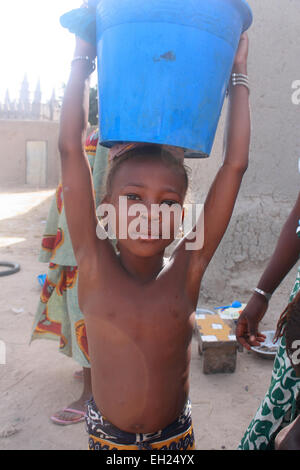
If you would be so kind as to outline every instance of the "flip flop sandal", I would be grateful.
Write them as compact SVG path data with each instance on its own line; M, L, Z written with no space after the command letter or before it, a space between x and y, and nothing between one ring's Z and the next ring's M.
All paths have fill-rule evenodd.
M77 410L70 408L65 408L61 411L64 412L62 413L67 412L79 415L78 416L78 418L67 420L60 419L52 415L50 419L56 424L61 425L67 425L76 424L80 422L84 421L86 413L82 411Z

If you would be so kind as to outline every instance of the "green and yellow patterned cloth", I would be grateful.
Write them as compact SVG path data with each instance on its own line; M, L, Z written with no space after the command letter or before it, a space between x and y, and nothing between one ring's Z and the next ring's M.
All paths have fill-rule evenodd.
M269 389L248 428L239 446L239 450L270 450L274 449L274 440L279 431L293 420L295 419L297 411L295 407L297 397L300 391L300 379L296 377L295 372L287 355L285 339L283 335L278 349L274 363L271 381ZM291 294L290 301L292 301L300 289L300 268L299 268L295 284Z
M69 233L64 209L62 185L59 184L51 205L43 238L39 261L48 263L48 270L45 282L40 297L34 321L30 343L35 339L57 339L60 343L60 351L73 359L82 367L90 367L87 338L83 315L79 308L77 292L78 271ZM88 138L86 144L86 150L92 171L96 202L96 207L100 204L108 163L108 150L98 144L98 131L94 131Z

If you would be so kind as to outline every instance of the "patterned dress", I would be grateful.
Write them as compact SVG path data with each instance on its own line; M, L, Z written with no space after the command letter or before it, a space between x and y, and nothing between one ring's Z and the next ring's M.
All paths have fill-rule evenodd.
M265 397L261 403L254 418L251 422L239 446L239 450L270 450L274 449L274 441L276 436L280 430L294 420L297 414L296 403L297 397L300 391L300 379L296 377L295 372L287 355L285 339L283 335L278 349L274 363L270 387ZM295 284L291 294L290 301L292 301L300 289L300 268L299 268Z
M61 352L74 359L82 367L90 367L89 352L83 315L79 308L77 291L78 271L69 233L64 209L62 185L59 184L49 212L45 232L43 237L39 261L48 263L48 270L45 282L40 297L34 321L30 343L35 339L55 339L59 341L59 347ZM94 131L86 141L86 150L93 175L93 180L97 207L100 203L102 190L106 174L108 161L107 150L98 144L98 131Z

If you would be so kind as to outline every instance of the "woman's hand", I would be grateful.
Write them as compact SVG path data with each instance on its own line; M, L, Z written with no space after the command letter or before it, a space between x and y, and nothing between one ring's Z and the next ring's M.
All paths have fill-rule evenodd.
M239 343L248 350L251 350L251 346L259 346L261 342L264 342L265 336L258 332L258 327L259 323L265 314L267 310L268 306L268 301L264 297L259 294L254 294L251 298L241 315L238 321L236 329L236 336Z

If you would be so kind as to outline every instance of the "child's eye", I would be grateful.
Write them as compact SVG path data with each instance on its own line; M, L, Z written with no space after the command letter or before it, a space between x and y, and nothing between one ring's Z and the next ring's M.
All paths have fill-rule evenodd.
M170 200L166 200L164 201L160 204L165 204L169 206L171 206L175 204L178 204L178 201Z
M137 200L141 200L141 197L139 195L135 194L128 194L126 195L128 200L132 200L136 201Z

